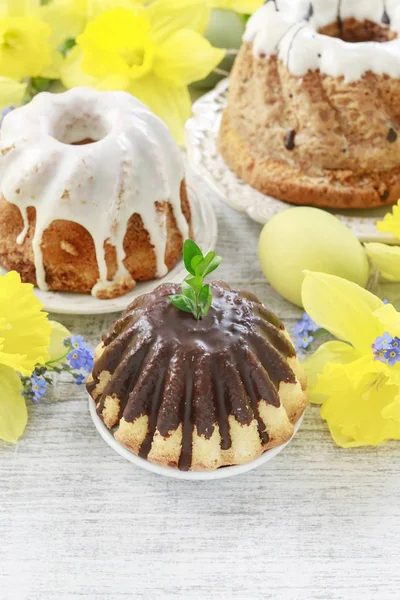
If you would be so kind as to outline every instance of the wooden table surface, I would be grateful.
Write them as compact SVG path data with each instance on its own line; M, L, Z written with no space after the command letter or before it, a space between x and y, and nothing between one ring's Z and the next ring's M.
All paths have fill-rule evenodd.
M187 482L168 479L140 470L114 453L100 438L90 419L85 391L62 377L39 406L32 408L26 434L16 447L0 443L0 600L104 599L262 600L400 600L400 443L391 443L377 449L342 450L335 447L316 406L309 408L297 437L278 457L261 468L235 478L212 482ZM218 251L225 259L218 275L233 284L253 290L292 329L301 312L283 300L266 284L257 259L257 243L260 226L213 199L219 222ZM76 333L82 333L94 347L103 331L114 321L115 315L88 317L54 316ZM204 186L200 193L211 194Z

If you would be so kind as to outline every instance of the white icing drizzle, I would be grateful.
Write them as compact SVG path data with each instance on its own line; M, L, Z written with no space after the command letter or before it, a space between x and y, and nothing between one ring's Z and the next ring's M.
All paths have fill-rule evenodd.
M285 63L292 74L300 77L306 74L308 70L317 70L334 77L343 76L347 82L359 80L368 70L380 75L384 74L400 79L400 0L275 0L270 0L250 17L243 40L253 44L253 53L258 57L277 55ZM319 34L317 30L337 21L344 20L352 17L360 21L368 20L378 24L387 25L389 19L391 30L399 34L397 38L384 43L374 42L348 43L340 39Z
M0 190L8 202L15 204L20 209L25 225L16 241L22 245L28 230L27 208L31 206L36 208L36 225L33 242L37 282L40 289L47 290L41 245L44 232L56 218L71 221L83 226L93 238L100 277L92 291L93 296L129 274L123 263L125 256L123 245L128 221L133 214L140 214L155 251L158 278L166 274L165 254L167 238L166 219L158 213L156 203L171 202L178 229L184 238L188 237L189 228L181 207L180 189L184 171L180 152L165 124L137 99L125 92L101 92L88 88L75 88L62 94L41 93L27 105L8 114L2 125L0 143ZM117 272L112 282L107 281L107 268L104 252L104 244L107 239L115 248L117 257ZM81 145L71 144L89 138L96 143Z

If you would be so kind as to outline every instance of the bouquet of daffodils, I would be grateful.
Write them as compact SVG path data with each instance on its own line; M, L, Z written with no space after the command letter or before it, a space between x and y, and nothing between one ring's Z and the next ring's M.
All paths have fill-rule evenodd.
M261 0L2 0L0 8L0 109L28 101L36 93L60 85L65 88L80 86L91 86L103 90L122 90L130 93L146 104L168 124L178 142L183 142L183 126L191 111L191 100L187 85L205 78L224 58L225 50L213 47L204 36L213 8L233 10L242 13L251 13L262 4Z

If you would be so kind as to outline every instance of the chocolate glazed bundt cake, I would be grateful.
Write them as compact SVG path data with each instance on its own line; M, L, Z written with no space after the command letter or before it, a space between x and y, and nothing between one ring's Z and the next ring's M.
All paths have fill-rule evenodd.
M202 320L194 320L193 315L175 309L168 296L180 293L180 285L162 284L152 293L137 298L105 336L96 351L94 370L86 386L96 404L98 414L119 442L141 457L158 464L185 470L212 470L224 466L249 462L267 450L287 442L293 434L294 425L307 406L304 376L293 346L283 325L253 294L233 289L223 282L213 282L211 286L213 302L208 314Z
M223 116L219 138L219 148L228 165L245 181L262 192L291 203L336 208L366 208L396 203L400 195L400 0L270 0L250 18L241 48L231 75L228 105Z

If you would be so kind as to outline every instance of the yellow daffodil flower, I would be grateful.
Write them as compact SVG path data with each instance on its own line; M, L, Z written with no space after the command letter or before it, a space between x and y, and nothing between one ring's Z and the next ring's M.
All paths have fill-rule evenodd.
M400 314L390 305L386 305L377 297L353 283L331 275L308 272L303 283L302 298L305 309L312 319L341 341L328 342L320 347L314 355L303 361L309 380L310 401L322 404L321 415L327 422L335 442L344 448L367 445L376 445L390 439L400 439Z
M388 281L395 282L400 282L400 247L388 245L381 243L370 243L365 245L366 251L379 270L382 277ZM397 205L393 207L393 211L385 216L383 221L377 223L377 227L380 232L390 233L400 241L400 200Z
M6 275L0 277L0 409L0 438L11 443L16 443L26 427L27 419L27 413L25 399L21 394L22 387L19 375L30 377L36 366L45 364L55 366L59 365L66 357L68 350L63 343L66 338L70 337L70 332L62 325L56 322L49 321L46 313L42 311L42 306L33 293L33 285L21 283L20 275L15 272L10 272Z
M0 278L0 364L6 365L26 376L31 374L36 364L44 364L49 358L48 348L50 344L51 328L46 313L42 312L42 306L33 293L33 286L29 284L22 284L20 276L17 272L10 272Z
M0 8L0 71L1 75L18 80L28 77L41 77L53 79L59 78L62 59L59 48L66 39L73 38L83 30L86 20L82 11L77 3L73 0L54 0L48 4L42 4L40 0L2 0ZM4 83L0 82L0 94Z
M218 65L224 55L224 51L213 48L198 32L204 28L207 21L208 9L203 0L157 0L149 6L139 10L114 9L101 14L85 28L84 33L77 38L77 45L71 51L62 68L62 82L69 88L79 85L88 85L104 90L124 90L134 95L146 104L167 123L179 143L183 143L183 125L192 112L188 84L203 78Z
M0 72L2 76L18 80L27 77L38 77L51 63L50 39L51 33L50 27L45 23L39 19L32 17L2 17L0 20Z
M48 348L50 344L52 328L47 318L46 313L42 312L42 306L33 293L33 286L29 284L22 284L19 274L11 272L0 278L0 419L0 438L6 441L15 443L25 429L27 418L25 400L21 395L21 382L16 372L26 376L30 376L36 364L42 364L50 358Z
M238 13L247 14L251 14L255 12L263 3L264 5L264 0L208 0L209 6L212 8L220 8L230 10Z

